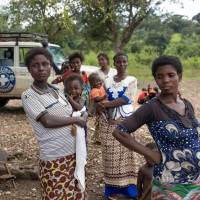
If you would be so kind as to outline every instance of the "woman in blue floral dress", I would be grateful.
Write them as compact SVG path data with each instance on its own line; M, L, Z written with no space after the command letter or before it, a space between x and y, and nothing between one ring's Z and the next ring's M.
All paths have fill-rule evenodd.
M177 96L178 85L182 78L182 65L179 59L173 56L162 55L153 62L152 71L154 78L161 91L159 95L147 103L143 105L129 117L119 124L113 133L113 136L125 146L130 149L150 159L154 162L151 200L177 200L181 199L188 200L200 200L200 125L195 117L193 108L190 102ZM128 133L134 132L144 124L146 124L159 149L159 152L157 152L150 150L133 139Z

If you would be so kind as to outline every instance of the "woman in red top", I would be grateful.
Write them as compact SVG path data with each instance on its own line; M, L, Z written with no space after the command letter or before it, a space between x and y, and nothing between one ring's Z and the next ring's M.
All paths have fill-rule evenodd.
M85 83L83 87L84 88L81 97L82 95L85 99L85 104L87 105L89 97L90 89L88 83L88 78L85 72L82 72L80 71L82 62L84 61L84 57L83 57L82 53L76 52L69 56L69 63L70 63L73 70L67 72L62 75L57 77L56 79L52 81L52 84L57 84L61 82L64 82L65 78L70 74L75 73L80 74L82 76Z

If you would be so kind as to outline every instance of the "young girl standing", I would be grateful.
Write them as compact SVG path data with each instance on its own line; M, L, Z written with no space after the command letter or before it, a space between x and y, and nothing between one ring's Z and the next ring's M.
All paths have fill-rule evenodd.
M109 63L109 58L107 54L105 53L101 53L97 56L99 65L100 67L102 67L93 73L97 73L99 76L102 82L102 84L103 84L106 78L113 76L117 74L117 70L113 68L110 68L108 67Z
M69 61L64 61L66 62L63 62L61 66L63 74L67 72L72 70L70 66L70 65Z

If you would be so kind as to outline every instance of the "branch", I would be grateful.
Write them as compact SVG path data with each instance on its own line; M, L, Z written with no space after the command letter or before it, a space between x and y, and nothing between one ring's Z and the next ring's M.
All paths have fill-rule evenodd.
M131 21L130 20L133 15L132 8L132 3L130 3L130 8L129 13L130 11L129 20L129 27L131 25Z
M151 9L149 9L149 11L145 13L146 14L142 16L136 21L137 14L135 14L135 16L133 18L131 25L130 25L127 27L125 32L123 36L122 42L120 46L120 50L121 49L126 45L124 44L127 44L131 37L133 33L133 32L138 25L140 24L143 19L147 18L151 11Z
M114 26L114 24L111 20L109 16L106 20L107 24L108 22L108 27L113 34L114 40L113 42L115 43L115 49L118 48L118 34L117 30ZM107 0L105 0L105 2L107 5L106 4L107 10L106 8L108 14L109 13L110 13L109 5L109 1Z
M97 34L96 36L100 37L104 39L106 39L112 42L114 42L114 40L106 36L104 36Z
M62 30L66 29L65 28L61 28L60 24L58 22L57 24L57 30L55 31L51 37L49 42L51 43L54 39L55 37L58 33L59 32Z

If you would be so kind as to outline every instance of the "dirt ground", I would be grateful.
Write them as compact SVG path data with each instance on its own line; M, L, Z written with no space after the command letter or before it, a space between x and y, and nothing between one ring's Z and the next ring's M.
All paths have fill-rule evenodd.
M22 106L21 100L10 100L6 106L0 109L0 148L6 150L10 160L8 161L9 165L25 167L37 166L39 161L39 151L38 144L31 125L27 118ZM88 158L88 192L89 200L101 200L108 199L104 197L104 182L102 166L101 149L101 144L96 144L91 140L93 134L94 122L94 118L89 118L88 121L89 153ZM39 180L35 180L15 179L16 189L13 188L11 182L1 183L0 186L0 200L16 200L20 199L25 200L41 200L40 189L40 184ZM187 81L182 81L179 88L181 91L182 97L188 99L192 103L198 120L200 120L200 105L198 101L200 94L200 81L189 80ZM147 129L146 125L135 131L136 140L144 145L149 142L153 141L153 140ZM152 87L156 86L154 81L138 81L138 88L146 87L150 83ZM142 90L138 90L133 100L133 104L135 111L139 106L135 101ZM142 156L139 156L139 161L142 166L144 161ZM117 200L126 199L131 200L135 198L128 198L121 196ZM12 155L17 152L23 153L17 157Z

